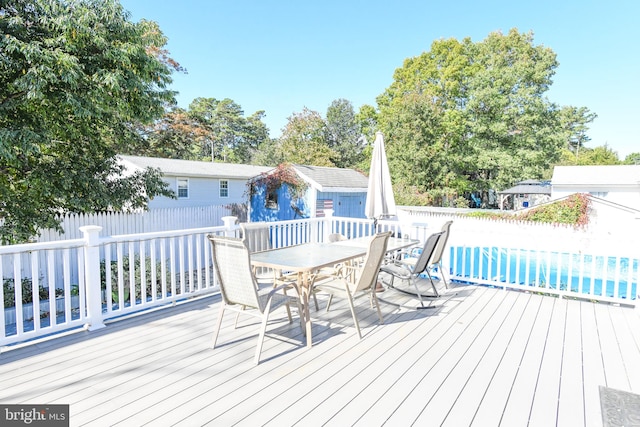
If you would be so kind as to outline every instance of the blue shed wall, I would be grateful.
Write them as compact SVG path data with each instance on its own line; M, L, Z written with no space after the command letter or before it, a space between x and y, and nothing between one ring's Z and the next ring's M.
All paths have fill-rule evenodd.
M366 192L359 193L345 192L318 192L317 199L320 200L327 200L329 199L333 201L333 208L335 216L354 218L365 218L364 212L364 208L366 201Z
M277 190L278 204L276 209L266 207L266 186L257 186L253 195L250 201L250 221L253 222L265 221L269 222L274 221L282 221L302 218L291 206L292 199L288 191L288 187L285 183ZM303 214L303 217L309 217L309 205L308 200L310 196L310 189L303 198L296 200L295 205Z
M307 218L316 216L316 212L311 212L311 206L316 206L316 209L321 209L323 205L332 205L335 216L355 218L365 218L364 212L364 208L366 201L366 192L316 192L312 189L308 189L303 198L296 200L295 206L302 212L302 216L291 207L292 200L285 183L277 192L278 198L278 204L277 209L271 209L266 207L266 195L264 186L257 187L255 193L252 197L250 202L251 208L250 217L250 221L254 222L261 221L279 221L297 219L302 217ZM328 201L330 199L331 203L321 203L318 201ZM313 199L315 193L317 204Z

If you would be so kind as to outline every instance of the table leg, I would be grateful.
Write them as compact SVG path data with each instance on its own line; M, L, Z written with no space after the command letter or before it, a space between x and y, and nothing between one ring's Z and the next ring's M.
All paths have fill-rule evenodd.
M310 313L310 296L309 275L308 273L304 273L299 276L300 282L299 280L300 292L302 301L302 305L304 320L305 328L305 333L307 340L307 346L308 348L312 347L312 327Z

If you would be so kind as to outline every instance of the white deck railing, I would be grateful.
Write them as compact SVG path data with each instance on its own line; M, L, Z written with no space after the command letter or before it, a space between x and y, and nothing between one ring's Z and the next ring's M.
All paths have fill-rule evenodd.
M212 266L211 251L207 235L211 233L236 235L238 228L230 216L225 226L124 235L99 237L100 227L81 227L85 238L71 240L0 247L0 276L10 292L0 294L0 306L3 310L0 320L0 347L78 327L93 329L102 328L106 320L218 291ZM473 219L442 214L400 215L400 221L378 221L377 231L391 230L397 235L406 235L423 241L447 220L453 219L449 243L443 259L447 278L464 282L624 304L636 304L640 271L636 241L640 240L634 232L618 237L568 228ZM309 242L326 241L328 234L337 232L351 238L373 235L374 221L349 218L326 217L269 223L273 247L281 247Z

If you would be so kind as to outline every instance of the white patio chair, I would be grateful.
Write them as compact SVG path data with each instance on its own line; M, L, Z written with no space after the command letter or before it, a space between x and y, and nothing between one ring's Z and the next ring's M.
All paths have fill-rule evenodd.
M423 295L418 288L417 279L421 274L426 274L432 287L434 293L433 297L439 297L440 295L428 269L431 259L439 241L445 232L437 232L428 237L418 257L409 256L405 258L396 259L393 263L387 264L381 267L381 272L386 273L390 276L390 281L385 284L391 288L402 290L394 287L394 279L397 278L407 282L415 288L415 294L424 308L422 296L426 297L430 295Z
M329 293L329 299L326 310L329 311L332 300L334 296L343 297L347 299L359 337L362 338L361 332L354 305L354 300L357 296L369 294L371 306L375 306L381 325L384 321L379 305L375 290L377 279L381 264L386 252L387 242L392 232L386 232L375 235L370 241L368 249L363 262L359 266L351 265L343 265L339 273L313 284L313 293L322 292Z
M240 226L242 234L242 239L251 253L268 250L272 249L269 226L262 223L241 223ZM274 270L264 267L259 268L254 268L254 273L258 283L273 283L274 279Z
M213 349L215 347L225 311L230 310L258 317L262 320L255 357L255 364L258 364L270 312L281 306L289 307L289 303L298 303L298 312L301 313L299 302L296 298L278 293L284 286L259 289L258 285L252 272L249 251L244 242L238 238L210 235L208 237L212 245L214 268L222 296L222 302L214 332L213 343ZM292 318L288 309L287 315L291 324Z

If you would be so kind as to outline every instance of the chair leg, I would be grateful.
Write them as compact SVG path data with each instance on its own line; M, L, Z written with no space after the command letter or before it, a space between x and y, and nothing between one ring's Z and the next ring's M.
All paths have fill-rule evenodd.
M425 271L428 277L432 287L434 291L435 297L440 297L440 295L434 282L428 270L429 269L425 270Z
M384 321L379 304L376 294L375 289L373 289L371 294L371 298L375 305L375 307L377 311L381 326L384 322Z
M223 301L220 307L218 317L214 331L213 340L213 344L212 348L215 348L217 340L221 326L225 309L225 304Z
M237 312L234 324L234 330L235 328L236 330L239 319L241 313L239 312ZM244 306L242 306L241 310L244 311L246 307Z
M353 300L350 293L347 290L347 296L346 294L351 311L355 326L357 330L358 335L361 340L362 337L361 332L354 305Z
M268 320L270 307L270 303L268 303L264 313L261 325L261 329L258 338L257 346L255 355L254 360L255 365L259 364L260 355L266 331Z
M412 277L414 278L409 278L409 281L412 282L416 291L416 295L417 295L421 306L424 306L422 296L418 288L417 283L417 277Z
M449 287L445 277L445 274L443 266L442 261L439 261L438 266L440 274L441 278L442 276L442 281L444 282L446 290L447 289L449 289Z
M327 303L326 312L329 312L331 303L333 298L333 294L329 294L329 298Z

